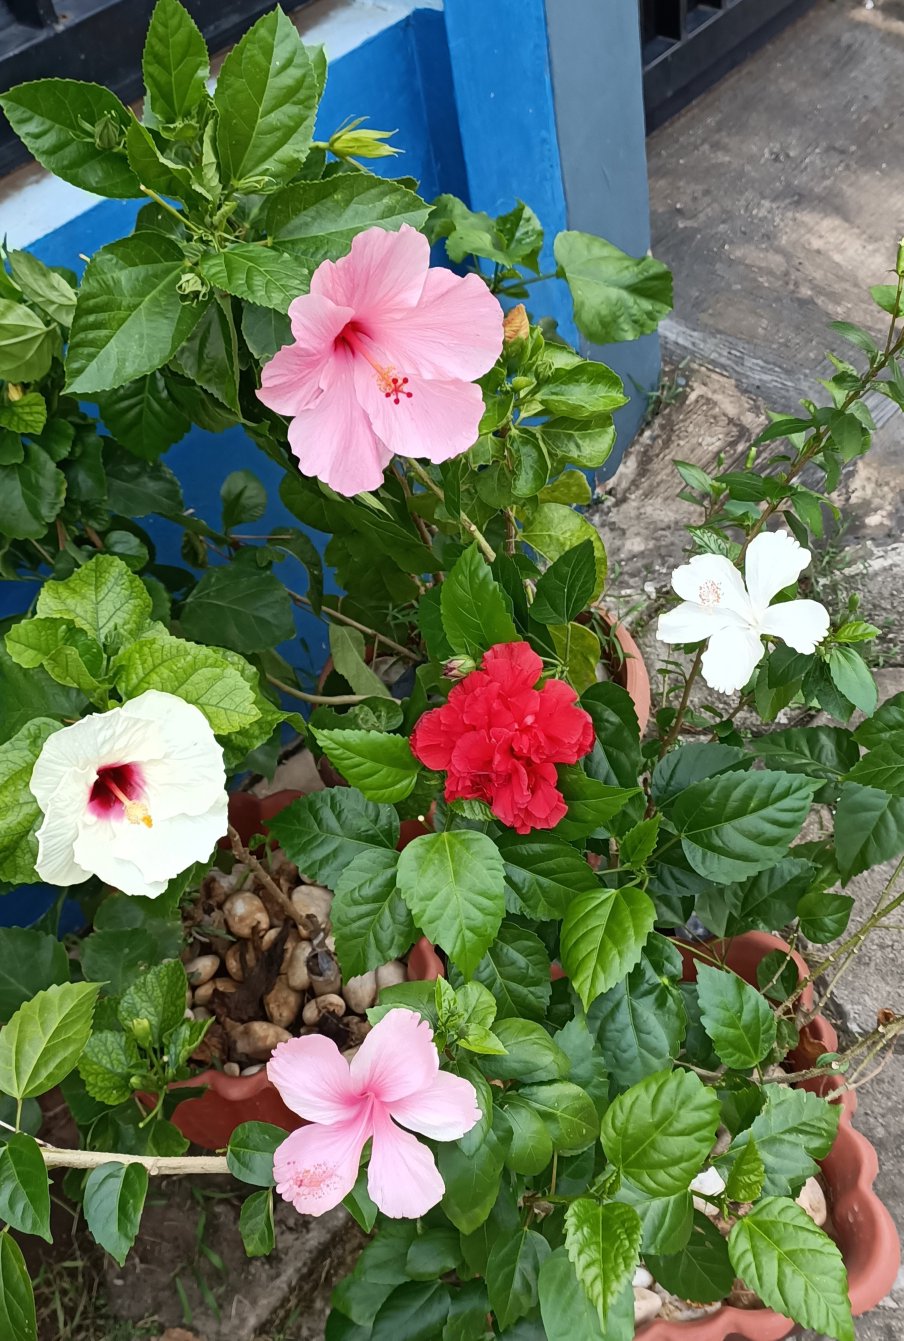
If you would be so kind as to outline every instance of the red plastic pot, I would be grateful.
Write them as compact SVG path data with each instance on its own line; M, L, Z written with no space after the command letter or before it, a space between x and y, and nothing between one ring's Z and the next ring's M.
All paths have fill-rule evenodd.
M872 1188L879 1169L875 1147L851 1125L857 1105L856 1092L847 1091L841 1096L842 1112L838 1134L830 1154L821 1163L836 1238L848 1272L849 1295L855 1316L874 1308L892 1289L900 1263L900 1241L891 1216ZM780 1341L796 1330L793 1321L769 1309L744 1310L725 1306L705 1318L681 1322L654 1320L638 1330L637 1337L645 1341ZM762 932L749 932L728 942L708 942L706 953L726 951L726 964L746 980L755 984L757 964L772 950L790 950L782 939ZM800 1046L789 1058L801 1070L823 1053L837 1050L838 1038L827 1018L817 1015L802 1033ZM830 1076L802 1082L802 1087L828 1098L844 1084L842 1076ZM694 946L680 946L685 963L685 979L692 982L697 974ZM802 978L808 969L799 955L793 954ZM809 988L802 998L805 1006L813 1002Z
M206 1087L205 1092L178 1105L171 1117L173 1123L188 1140L208 1150L224 1149L236 1127L247 1121L267 1122L291 1132L303 1124L303 1120L286 1107L264 1069L251 1076L230 1077L212 1067L186 1081L173 1084L172 1089ZM230 820L246 843L254 834L267 832L267 822L304 793L286 790L259 799L249 793L234 793L230 798ZM423 937L407 956L409 980L433 981L443 973L443 965L430 942ZM417 820L402 822L399 849L428 829Z
M596 613L607 626L622 650L623 658L620 664L608 668L613 680L624 688L632 699L637 716L641 734L645 731L651 712L651 685L648 672L640 649L625 625L600 606L596 606Z

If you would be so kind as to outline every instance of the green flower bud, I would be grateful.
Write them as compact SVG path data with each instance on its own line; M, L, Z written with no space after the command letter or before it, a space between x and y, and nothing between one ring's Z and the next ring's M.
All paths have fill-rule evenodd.
M328 142L328 149L337 157L343 159L357 158L372 159L395 156L402 151L384 142L397 132L363 129L363 123L366 118L357 118L335 132Z
M447 679L456 680L461 680L477 668L475 661L469 657L463 656L457 656L448 660L443 666L443 674Z
M94 137L95 145L98 150L113 150L121 145L123 138L123 128L115 117L110 114L106 114L97 121L94 127Z

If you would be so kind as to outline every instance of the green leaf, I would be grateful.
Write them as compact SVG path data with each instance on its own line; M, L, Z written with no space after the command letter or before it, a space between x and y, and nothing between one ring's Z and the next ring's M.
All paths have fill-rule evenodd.
M36 882L34 866L37 856L36 831L42 819L42 814L28 785L37 758L45 742L59 727L59 723L43 718L36 718L26 724L10 739L0 745L0 880L11 884Z
M0 1236L0 1334L12 1341L37 1341L37 1328L33 1290L26 1265L19 1246L9 1233Z
M285 314L291 302L301 294L307 292L310 281L310 272L307 266L292 256L256 245L239 243L229 247L226 251L207 254L200 263L200 271L212 285L244 300Z
M648 896L636 885L608 891L601 887L594 892L580 895L571 902L565 914L560 933L560 955L563 967L586 1008L599 996L613 987L638 963L645 941L655 922L655 908Z
M610 1325L610 1315L616 1302L630 1283L638 1261L641 1237L641 1224L638 1215L630 1206L612 1202L604 1205L588 1198L579 1198L568 1207L565 1217L565 1247L584 1292L595 1308L600 1326L605 1336Z
M750 1126L736 1135L727 1153L718 1161L723 1173L731 1169L749 1142L754 1141L765 1169L764 1193L774 1196L795 1195L806 1179L818 1172L817 1160L824 1159L831 1149L838 1129L841 1107L803 1090L771 1085L766 1088L766 1102Z
M207 391L237 419L242 419L238 387L239 379L238 342L230 299L221 296L208 304L201 318L188 338L175 353L172 363L187 379ZM196 422L203 424L203 420L194 415Z
M647 1193L635 1188L628 1179L622 1178L618 1191L614 1194L613 1199L633 1207L641 1219L642 1227L642 1245L644 1253L670 1254L679 1251L689 1239L693 1221L693 1208L691 1192L687 1191L667 1197L650 1198Z
M480 1136L475 1129L459 1141L440 1144L437 1151L437 1165L445 1186L441 1206L448 1218L463 1235L471 1234L487 1219L497 1199L507 1146L494 1129Z
M702 1022L722 1062L728 1067L739 1070L750 1070L766 1057L776 1043L776 1024L775 1015L760 992L733 972L701 963L697 973L698 995Z
M0 1152L0 1218L12 1228L28 1234L37 1235L51 1243L49 1177L40 1149L33 1136L18 1133L9 1136Z
M318 98L317 80L307 51L292 21L278 8L260 18L228 54L218 78L214 98L218 113L217 144L219 160L225 180L234 184L257 177L268 183L289 179L298 170L309 150Z
M511 1128L512 1138L506 1157L506 1164L512 1171L529 1177L538 1175L546 1168L553 1155L552 1139L540 1114L513 1091L506 1098L501 1112Z
M69 961L63 946L56 937L31 928L5 927L0 930L0 1019L8 1020L19 1007L41 990L69 981Z
M650 256L633 258L600 237L576 231L565 231L557 235L554 246L555 258L572 292L576 325L587 338L600 344L630 341L654 331L673 306L672 275L667 267Z
M4 499L2 533L14 539L38 538L44 535L48 525L58 514L63 504L66 487L65 476L56 467L41 447L34 443L26 442L22 444L22 459L19 463L0 465L0 490Z
M131 643L117 658L115 669L117 687L125 699L133 698L150 688L173 694L198 707L205 714L215 734L228 734L256 722L260 715L253 690L239 672L231 667L222 653L166 634L156 633Z
M419 765L413 756L407 739L401 736L362 730L318 730L312 727L312 733L321 748L341 774L371 800L390 803L399 802L409 795L413 789L419 773Z
M518 634L502 591L475 543L466 549L452 567L441 589L441 609L443 628L453 651L479 660L483 653L495 644L517 641Z
M842 786L835 816L835 846L839 869L845 883L853 876L900 855L904 850L904 798L891 796L885 792L853 782L845 782Z
M653 1197L671 1196L686 1191L713 1145L720 1117L718 1097L691 1072L663 1071L649 1077L614 1099L601 1122L601 1139L608 1159L638 1188Z
M535 393L545 409L552 415L575 420L596 420L618 408L626 402L622 381L613 370L601 363L581 360L555 369L549 378L542 382Z
M453 1270L461 1263L460 1236L451 1225L441 1227L421 1229L409 1247L405 1263L406 1272L409 1279L420 1281L432 1280Z
M728 1248L733 1269L767 1306L822 1334L844 1341L855 1341L845 1267L838 1247L813 1222L803 1209L788 1199L775 1197L759 1202L748 1215L737 1221L729 1236Z
M131 1077L141 1071L142 1064L136 1043L132 1036L116 1030L97 1030L89 1037L79 1062L79 1073L89 1094L101 1103L111 1105L123 1103L131 1097L132 1091Z
M742 749L717 743L706 743L680 746L658 761L654 767L652 777L652 798L658 806L664 807L684 790L703 779L713 777L739 764L745 758Z
M233 565L208 569L183 605L181 623L185 636L203 643L227 647L244 655L273 648L275 644L294 638L295 632L291 600L283 584L271 573Z
M53 320L68 328L76 305L77 294L72 285L60 274L48 267L35 256L25 251L13 251L8 254L13 277L25 297L36 305ZM40 432L44 422L33 432Z
M669 810L668 817L681 837L683 849L692 868L706 878L722 885L743 879L776 864L785 855L790 844L799 832L808 814L815 785L809 778L777 771L751 773L728 773L693 784L680 793Z
M627 975L593 1003L588 1016L588 1026L596 1034L613 1076L620 1087L626 1088L665 1068L677 1056L687 1023L683 999L675 981L681 974L680 956L677 968L660 951L661 945L666 954L674 954L672 947L661 937L652 932L637 964Z
M578 895L596 893L600 888L599 879L581 855L567 843L544 838L507 834L497 843L504 862L506 886L517 896L520 903L532 917L542 920L556 920L563 917L573 898Z
M143 231L113 243L94 254L86 269L71 330L66 363L67 391L84 395L117 387L162 367L185 341L203 314L203 303L182 302L177 287L186 262L179 243L157 232Z
M54 334L34 312L23 304L0 298L0 377L15 381L36 381L43 377L50 368L55 347Z
M142 68L146 92L144 115L147 125L158 126L184 121L206 97L206 83L209 73L208 53L204 39L189 13L178 0L157 0L150 21L143 53Z
M836 940L844 934L850 920L854 905L854 899L847 895L825 891L815 890L801 897L797 908L801 931L808 940L821 944Z
M486 835L470 830L456 830L420 836L408 845L400 855L397 876L399 889L417 924L429 938L441 945L466 979L473 976L482 957L497 935L504 913L504 867L497 847Z
M503 923L497 936L478 965L473 975L475 979L490 990L497 1002L497 1019L520 1017L543 1020L551 994L549 957L542 942L532 931L511 923Z
M596 1309L579 1283L575 1269L564 1247L556 1250L541 1266L538 1283L539 1303L544 1330L549 1341L604 1341Z
M564 417L550 419L538 429L541 440L554 462L554 470L568 463L578 466L582 470L595 470L607 461L615 444L616 432L610 415L606 414L587 420ZM570 493L570 484L563 484L574 471L570 471L539 494L539 502L569 503L590 501L582 497L561 496L567 489Z
M147 1024L151 1041L159 1049L166 1038L183 1020L188 982L183 964L178 960L171 960L152 968L131 984L121 998L118 1009L119 1019L125 1030L132 1031L134 1020L144 1020Z
M298 182L281 190L268 200L265 218L266 234L284 250L303 256L312 269L324 259L337 259L347 253L355 236L364 229L377 225L394 232L404 224L420 229L430 210L419 197L398 183L381 179L365 171L308 182Z
M904 769L898 738L893 735L887 742L876 746L860 759L855 761L848 775L849 780L860 785L874 788L896 797L904 797Z
M266 510L267 502L266 490L257 475L249 470L238 470L230 473L223 482L220 489L220 495L222 506L222 528L227 532L244 523L254 522L260 519Z
M535 1083L568 1077L569 1060L539 1022L515 1018L498 1020L493 1031L505 1050L501 1055L488 1055L479 1062L485 1075L494 1079L511 1080L528 1079Z
M449 1310L450 1300L448 1287L440 1281L434 1280L426 1282L410 1282L397 1287L378 1311L368 1341L398 1341L401 1336L408 1341L434 1341L441 1333Z
M860 654L852 646L844 645L831 646L828 655L828 669L835 687L857 708L868 716L875 712L878 701L878 694L874 678Z
M416 933L409 911L396 887L397 853L386 848L374 847L362 850L344 869L335 885L335 894L330 914L339 960L346 978L362 974L403 954L413 942Z
M367 665L364 658L365 647L363 636L359 631L337 624L329 624L329 638L330 648L336 670L348 683L355 694L389 697L389 690L382 680Z
M159 946L146 930L139 928L98 930L85 939L81 946L81 961L83 974L90 981L103 984L104 995L117 995L124 991L136 974L149 968L159 957Z
M706 887L696 898L695 913L716 936L737 935L750 930L779 930L796 916L801 896L810 886L814 873L811 863L792 857L787 857L771 868L741 883Z
M131 518L145 516L152 512L179 513L183 507L182 493L178 480L171 470L161 462L140 460L114 447L104 451L104 468L106 472L109 504L111 508Z
M860 723L853 733L854 738L863 748L872 749L887 743L890 733L904 732L904 693L899 693L884 701L872 716Z
M589 539L565 551L542 575L537 582L536 595L530 610L532 618L544 624L567 624L586 607L594 592L596 575L594 548Z
M547 1083L523 1085L518 1090L518 1100L528 1105L543 1119L556 1150L565 1155L578 1153L594 1143L599 1131L599 1122L593 1100L580 1086L569 1081L560 1080Z
M567 814L552 831L555 837L570 840L607 835L611 824L641 792L637 786L627 788L610 786L586 775L582 766L559 766L558 773L559 788L567 807ZM592 766L592 756L588 763Z
M754 1139L751 1138L741 1150L730 1171L726 1182L725 1195L729 1200L739 1203L755 1202L761 1195L765 1179L765 1169Z
M38 993L20 1007L0 1033L0 1091L19 1099L37 1096L49 1090L74 1068L89 1036L98 986L90 983L66 983L52 986Z
M378 849L395 850L399 832L397 815L392 807L368 802L356 788L330 788L304 797L288 806L269 823L270 830L288 857L315 880L335 889L345 870L358 855Z
M275 1234L273 1216L273 1194L269 1187L253 1193L245 1199L241 1208L239 1220L239 1229L246 1255L250 1258L266 1256L272 1251L275 1245Z
M521 534L522 540L550 563L554 563L563 554L586 541L590 541L594 551L596 578L591 594L591 599L595 599L601 591L605 582L607 567L606 553L602 542L595 528L586 518L568 506L558 503L542 503L537 506Z
M228 1144L226 1155L230 1171L239 1180L259 1187L270 1188L275 1184L273 1169L273 1156L277 1148L286 1138L286 1133L282 1128L263 1122L250 1121L241 1124L234 1130Z
M152 460L185 435L191 425L188 418L170 396L167 383L160 371L153 371L111 391L100 392L96 398L102 419L113 435L127 446L127 451L146 460ZM146 515L117 504L117 509L129 515ZM181 497L173 510L181 508Z
M646 1255L645 1262L658 1283L667 1290L683 1299L691 1299L698 1303L712 1303L723 1300L732 1291L735 1275L725 1240L706 1215L698 1211L694 1216L693 1228L688 1243L677 1253L664 1256Z
M534 1308L538 1301L538 1272L551 1251L548 1241L534 1230L522 1228L515 1236L497 1240L490 1254L486 1271L486 1279L490 1305L499 1326L503 1331Z
M843 728L825 726L792 728L773 732L757 737L752 744L755 752L764 759L767 768L775 768L790 772L801 772L815 778L837 781L857 763L859 752L851 732Z
M134 1163L109 1162L92 1169L85 1184L83 1206L86 1224L95 1239L122 1267L137 1236L148 1187L149 1172L142 1164Z
M22 84L0 96L0 104L15 132L41 165L70 184L95 194L116 198L141 197L140 185L127 160L123 140L131 115L112 92L96 84L66 79L42 79ZM111 148L99 148L99 143L113 143Z

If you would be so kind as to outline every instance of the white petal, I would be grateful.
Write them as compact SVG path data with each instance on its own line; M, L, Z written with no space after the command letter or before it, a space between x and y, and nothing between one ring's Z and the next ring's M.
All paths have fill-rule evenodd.
M672 610L666 612L659 617L656 634L658 640L671 644L682 644L699 642L711 636L727 624L716 608L700 606L691 601L686 601Z
M830 616L825 607L816 601L801 599L770 606L761 620L760 628L763 633L779 637L794 650L801 653L812 653L827 635L830 625Z
M751 602L757 614L761 615L777 593L796 581L811 559L810 551L801 547L798 541L785 530L771 532L761 532L752 541L747 550L745 561L745 571L746 583Z
M753 622L750 605L741 575L728 558L720 555L703 554L696 555L686 564L674 570L672 576L672 587L683 600L722 611L732 611L748 624Z
M147 793L147 804L155 821L182 815L200 815L206 812L225 795L225 774L222 751L204 714L196 707L172 695L152 690L126 703L121 711L123 716L153 725L155 743L153 757L144 752L136 758L141 762Z
M74 845L78 832L79 809L64 806L45 817L37 832L38 852L36 870L41 879L50 884L65 886L78 884L90 878L91 872L82 868L74 858Z
M725 1190L726 1184L725 1180L719 1171L714 1167L710 1167L696 1176L690 1184L690 1191L710 1196L718 1196Z
M117 851L115 847L120 825L134 831L143 826L130 826L127 821L93 817L89 814L81 825L74 847L75 859L104 882L129 895L143 895L152 898L164 893L168 879L149 880L141 869L130 857L127 846Z
M760 636L752 629L732 628L720 631L711 638L702 659L702 675L707 684L716 691L726 694L734 693L744 687L763 654L763 645Z
M129 763L149 753L159 756L161 739L156 729L145 723L127 718L123 710L117 708L105 713L91 715L55 733L45 742L34 768L29 785L41 809L46 813L55 794L75 770L90 770L91 776L87 789L89 794L98 768L119 763Z
M212 808L203 814L159 818L152 813L152 828L118 819L113 822L114 833L109 844L111 859L130 863L140 872L141 878L150 884L165 883L188 868L192 863L209 859L218 840L225 835L227 828L227 798L225 792Z

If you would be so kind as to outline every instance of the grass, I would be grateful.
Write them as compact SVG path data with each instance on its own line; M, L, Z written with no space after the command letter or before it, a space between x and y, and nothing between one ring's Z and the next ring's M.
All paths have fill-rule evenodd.
M64 1259L51 1259L43 1262L34 1282L38 1341L147 1341L160 1335L163 1329L156 1319L148 1318L136 1323L114 1317L110 1311L104 1276L104 1253L99 1249L79 1243L75 1235L70 1245L71 1256Z

